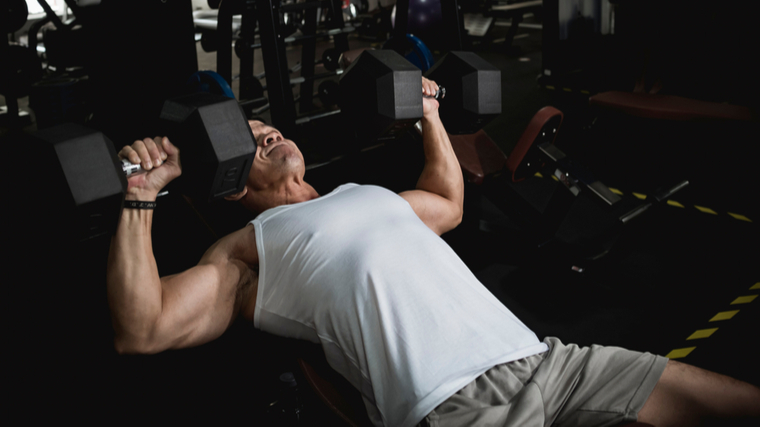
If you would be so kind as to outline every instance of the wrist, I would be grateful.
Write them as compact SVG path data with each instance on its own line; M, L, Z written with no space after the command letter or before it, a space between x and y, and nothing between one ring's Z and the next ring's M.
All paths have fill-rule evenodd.
M440 123L440 117L437 109L428 113L424 114L422 119L423 125L426 122L434 124L436 123Z
M125 201L140 201L153 202L156 200L158 192L152 190L148 190L136 188L130 188L127 192L125 196Z

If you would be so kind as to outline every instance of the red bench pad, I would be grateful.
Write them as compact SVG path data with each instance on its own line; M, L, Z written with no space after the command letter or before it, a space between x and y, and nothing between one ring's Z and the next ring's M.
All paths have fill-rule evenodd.
M590 105L606 109L615 110L633 116L647 118L678 121L701 120L734 120L747 121L752 120L752 114L749 108L741 106L717 103L698 100L676 96L655 94L614 91L608 91L593 96L589 98Z

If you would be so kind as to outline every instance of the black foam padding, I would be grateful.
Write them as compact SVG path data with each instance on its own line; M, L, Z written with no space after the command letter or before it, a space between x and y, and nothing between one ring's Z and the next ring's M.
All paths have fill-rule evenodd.
M183 168L183 180L187 191L191 196L209 200L217 199L242 191L245 185L256 151L256 142L242 110L236 100L219 95L208 93L194 93L165 101L160 117L167 125L167 134L171 142L180 149Z
M65 233L67 237L81 241L114 233L120 217L122 204L127 187L127 181L112 142L103 134L80 125L67 123L35 132L28 144L34 146L36 163L41 169L44 176L43 182L50 191L45 193L54 209L51 214L67 230L56 230Z
M361 139L375 139L383 137L395 137L400 133L409 129L423 116L421 76L421 71L396 52L389 50L366 50L347 69L340 78L341 96L340 109Z
M439 60L426 74L427 78L446 88L446 96L440 103L439 111L442 120L448 132L455 134L468 134L476 132L501 113L501 74L500 70L472 52L452 51Z

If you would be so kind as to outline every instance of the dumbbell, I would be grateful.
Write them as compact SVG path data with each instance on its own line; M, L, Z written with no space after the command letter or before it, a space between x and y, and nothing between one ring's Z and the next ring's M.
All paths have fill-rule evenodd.
M364 139L377 139L394 138L410 129L423 115L421 88L421 71L395 51L387 50L367 50L351 63L340 78L341 98L340 107L348 122L354 127L357 137ZM474 133L501 113L501 79L499 70L472 52L451 52L445 56L426 73L427 77L446 89L446 99L440 103L439 112L448 132L454 134Z
M127 176L142 172L140 167L119 159L113 144L104 134L80 125L68 123L35 132L26 144L36 155L43 174L40 178L40 185L50 189L49 194L58 216L67 218L64 223L71 225L68 238L80 241L113 234L121 214L121 209L127 186ZM169 138L180 149L183 168L182 185L184 193L194 198L214 200L243 190L256 152L256 143L245 116L235 100L209 93L195 93L166 101L161 112L161 118Z
M452 134L469 134L474 133L481 129L489 122L501 114L501 74L500 70L473 52L454 51L447 54L437 62L425 73L426 77L447 88L446 101L440 104L439 113L448 132Z

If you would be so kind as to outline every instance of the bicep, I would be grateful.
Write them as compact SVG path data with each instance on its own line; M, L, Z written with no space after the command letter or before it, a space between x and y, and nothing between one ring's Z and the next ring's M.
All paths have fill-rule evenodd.
M461 221L462 212L461 206L454 202L439 195L423 190L412 190L398 194L408 202L417 215L428 227L439 235L451 230L457 226Z

